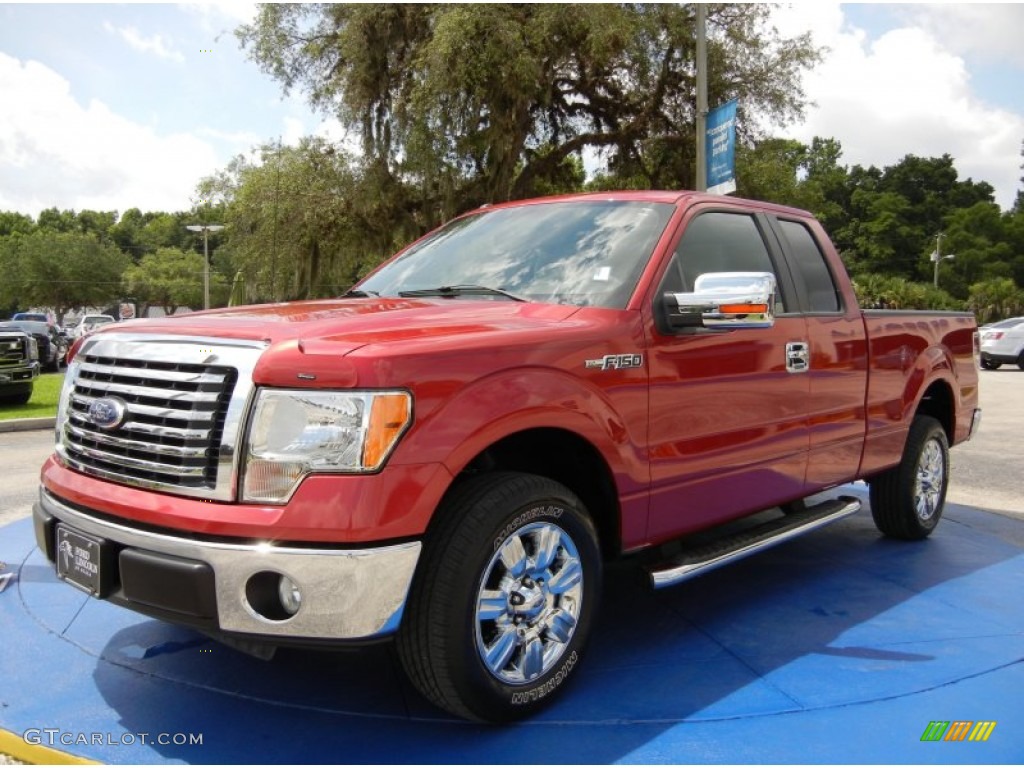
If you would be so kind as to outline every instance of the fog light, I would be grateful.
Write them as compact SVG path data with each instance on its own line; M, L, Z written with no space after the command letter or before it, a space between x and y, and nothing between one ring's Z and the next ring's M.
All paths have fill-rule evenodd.
M285 611L290 615L295 615L298 611L301 605L301 593L299 587L291 579L286 576L282 575L279 580L278 593L281 604Z

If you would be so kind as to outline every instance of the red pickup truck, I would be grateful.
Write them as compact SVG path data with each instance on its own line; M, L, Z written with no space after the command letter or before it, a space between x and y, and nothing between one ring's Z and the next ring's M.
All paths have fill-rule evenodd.
M976 326L971 314L860 310L840 259L820 225L806 212L763 203L683 192L629 192L571 196L484 207L456 219L401 251L340 299L254 306L118 324L77 342L60 399L55 453L42 469L40 499L34 511L37 540L61 578L99 598L202 631L248 652L268 658L280 645L335 646L394 638L408 677L429 700L454 713L482 721L504 721L530 714L551 699L577 669L600 602L603 562L629 556L649 570L653 587L670 585L858 511L856 497L802 500L859 478L870 482L871 511L881 532L904 540L927 537L941 518L948 479L948 447L968 439L979 422Z

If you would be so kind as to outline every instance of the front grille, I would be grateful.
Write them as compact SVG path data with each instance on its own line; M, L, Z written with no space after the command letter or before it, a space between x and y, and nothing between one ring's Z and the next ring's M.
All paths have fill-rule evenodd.
M225 421L238 376L235 368L219 365L84 354L78 360L62 438L65 459L82 472L133 484L189 492L193 495L217 488ZM118 425L105 430L95 424L89 413L90 407L99 399L123 403L124 413Z
M28 342L27 338L21 337L13 338L8 337L4 338L0 338L0 367L9 366L20 365L24 364L28 357L27 346Z

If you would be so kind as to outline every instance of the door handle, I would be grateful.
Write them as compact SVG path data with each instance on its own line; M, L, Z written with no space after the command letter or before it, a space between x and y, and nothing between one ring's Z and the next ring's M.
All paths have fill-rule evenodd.
M808 371L810 366L810 355L809 344L805 342L790 342L786 344L786 368L789 373L799 373Z

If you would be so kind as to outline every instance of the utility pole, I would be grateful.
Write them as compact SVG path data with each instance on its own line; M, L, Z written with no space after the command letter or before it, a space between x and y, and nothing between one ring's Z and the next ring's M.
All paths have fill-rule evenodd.
M698 3L696 7L696 163L696 172L695 189L699 192L705 192L707 188L706 132L706 120L708 112L707 79L706 15L706 4Z
M191 231L202 232L204 241L204 309L210 309L209 286L209 266L208 243L208 233L219 231L224 229L224 225L187 225L186 228Z
M936 236L936 249L931 255L931 259L934 263L934 271L933 284L935 288L939 288L939 265L942 260L955 258L955 254L941 255L941 241L945 233L939 232Z

